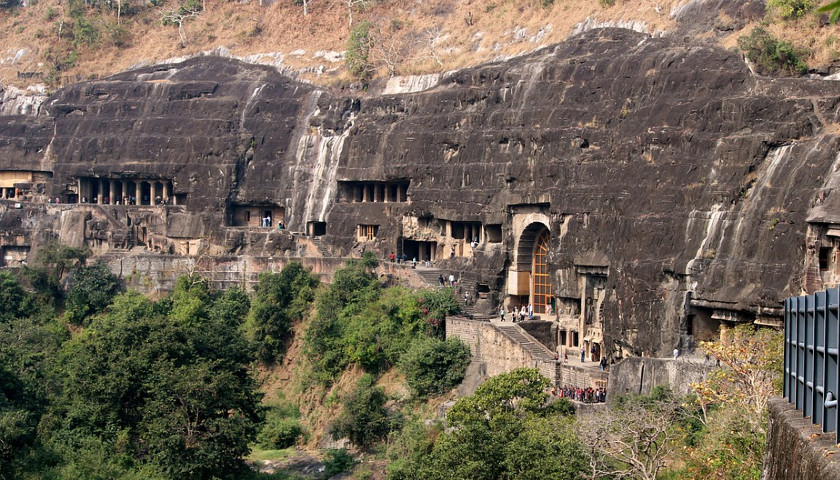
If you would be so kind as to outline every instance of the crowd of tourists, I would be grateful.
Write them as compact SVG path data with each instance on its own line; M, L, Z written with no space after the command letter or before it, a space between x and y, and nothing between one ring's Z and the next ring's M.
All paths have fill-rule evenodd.
M602 388L595 389L591 387L584 388L567 386L563 386L562 388L553 387L551 392L553 396L586 403L604 403L606 400L606 390Z

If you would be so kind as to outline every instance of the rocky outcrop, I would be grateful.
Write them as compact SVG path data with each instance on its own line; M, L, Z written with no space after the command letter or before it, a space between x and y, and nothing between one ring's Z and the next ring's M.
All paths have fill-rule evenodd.
M531 55L443 75L432 88L412 93L351 97L293 81L268 68L205 56L177 64L148 67L61 89L43 106L39 117L7 116L0 123L0 170L50 171L53 175L46 197L69 199L92 181L100 189L117 188L115 199L135 190L151 204L157 192L171 192L179 207L158 220L142 217L145 232L196 244L203 255L299 255L304 248L298 239L268 237L237 223L248 207L273 219L282 214L286 230L318 237L317 247L339 257L373 250L383 259L393 252L434 257L437 268L472 272L483 300L499 301L521 291L539 224L547 228L551 238L545 259L557 313L599 333L606 355L647 352L666 354L693 334L692 324L775 319L783 297L800 292L807 260L806 237L810 209L834 202L839 83L818 80L757 78L737 54L717 48L619 29L594 29ZM46 220L39 228L60 229L60 219Z

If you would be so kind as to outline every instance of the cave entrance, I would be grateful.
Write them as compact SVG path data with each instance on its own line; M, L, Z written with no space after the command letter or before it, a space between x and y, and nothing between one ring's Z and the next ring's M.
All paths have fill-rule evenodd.
M419 241L405 239L403 243L403 252L408 260L416 258L419 262L434 261L436 257L437 246L437 242Z
M326 222L314 221L310 221L307 225L307 232L309 236L314 237L322 236L326 235L327 226Z
M149 182L140 182L140 186L141 198L137 199L137 205L151 205L151 186Z
M534 307L534 311L538 313L547 313L550 308L552 293L552 287L548 270L547 259L549 248L549 234L547 229L543 229L538 236L534 249L532 269L532 300Z
M550 313L553 309L553 292L548 265L548 255L550 247L550 234L547 226L540 222L535 222L528 225L522 233L519 239L516 258L516 293L526 297L533 306L534 312L540 314Z

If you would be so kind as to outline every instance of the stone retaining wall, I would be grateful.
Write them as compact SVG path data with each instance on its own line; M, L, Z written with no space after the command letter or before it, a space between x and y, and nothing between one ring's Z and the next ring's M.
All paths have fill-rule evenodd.
M775 397L769 401L770 421L762 475L762 480L817 480L840 479L840 449L836 444L835 433L822 433L819 425L812 425L809 418L803 418L802 412L797 410L783 398Z
M446 337L456 336L466 343L470 348L474 363L482 363L481 373L489 377L524 367L539 369L542 374L551 380L554 385L567 385L577 387L595 387L606 384L608 374L599 371L537 358L498 329L491 322L455 317L448 317L446 323Z
M699 363L681 359L676 360L670 359L631 357L610 366L608 396L627 394L647 394L656 385L669 385L673 392L680 394L685 394L691 391L690 383L700 381L715 367L706 367Z

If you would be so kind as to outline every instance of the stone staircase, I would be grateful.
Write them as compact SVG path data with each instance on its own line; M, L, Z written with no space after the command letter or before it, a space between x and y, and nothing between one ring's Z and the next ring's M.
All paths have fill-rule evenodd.
M523 349L531 354L535 360L540 360L550 362L555 361L554 354L546 347L518 326L513 324L507 325L494 324L495 327L512 341L519 344Z
M423 267L418 267L415 272L424 282L430 286L439 286L439 277L443 272L437 269L431 269Z
M312 242L318 250L323 257L328 258L333 257L332 253L327 247L324 242L324 236L317 236L315 237L311 237Z
M475 314L474 304L476 300L476 288L477 280L473 274L465 271L450 273L456 276L457 282L456 295L461 311L461 315L469 318L473 318ZM439 280L440 275L443 275L447 282L450 272L432 268L419 267L414 271L424 282L431 287L436 287L440 285ZM470 292L470 305L465 304L464 299L464 292Z

